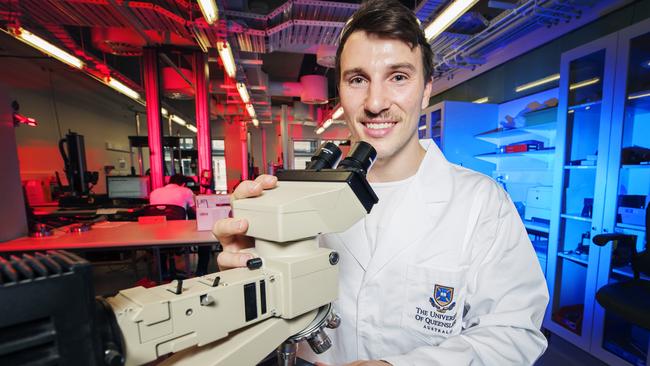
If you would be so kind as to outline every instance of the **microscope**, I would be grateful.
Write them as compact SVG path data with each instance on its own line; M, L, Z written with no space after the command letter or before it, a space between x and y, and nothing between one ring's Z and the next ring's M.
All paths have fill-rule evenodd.
M324 331L325 327L335 328L341 322L330 304L338 297L338 252L318 246L318 235L344 231L366 215L379 200L365 178L374 161L377 152L368 144L360 141L351 150L348 156L335 167L342 153L334 143L326 143L321 146L305 170L289 170L277 172L278 185L257 197L232 201L233 216L250 222L247 234L255 239L255 247L247 250L253 257L244 268L237 268L150 288L137 287L123 290L113 297L96 299L90 323L96 330L88 337L94 339L100 365L136 365L148 363L168 354L174 354L163 361L162 365L256 365L275 350L279 366L295 365L298 342L306 341L317 354L330 348L331 342ZM68 261L71 257L70 253L63 253Z

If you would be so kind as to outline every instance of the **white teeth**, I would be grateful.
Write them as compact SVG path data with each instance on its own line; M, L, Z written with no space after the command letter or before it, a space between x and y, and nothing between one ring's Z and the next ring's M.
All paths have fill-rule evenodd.
M391 123L389 122L387 123L369 123L365 124L366 127L370 129L383 129L392 127L395 123Z

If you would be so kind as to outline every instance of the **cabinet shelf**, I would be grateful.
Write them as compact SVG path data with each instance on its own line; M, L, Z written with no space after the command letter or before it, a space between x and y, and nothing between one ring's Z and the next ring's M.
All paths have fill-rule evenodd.
M574 262L584 265L588 265L588 255L586 254L565 253L564 253L559 252L556 256L561 257Z
M524 158L528 158L547 161L554 157L555 149L550 147L549 149L539 150L534 150L525 152L513 153L491 153L476 155L475 158L489 162L493 163L497 163L501 159Z
M642 165L623 165L622 164L621 169L648 169L649 172L650 170L650 164L646 164Z
M556 132L556 121L541 124L509 129L498 129L481 133L475 136L477 139L491 143L497 146L502 146L521 141L539 139L540 137L547 140L553 137Z
M598 167L594 165L593 166L585 165L584 165L565 165L564 168L566 170L594 170Z
M563 218L567 219L572 220L587 222L591 222L592 220L592 218L588 217L583 217L578 214L561 214L560 216Z
M631 278L633 278L634 274L631 265L625 265L627 266L616 267L612 268L611 271L616 274ZM644 280L650 280L650 276L647 276L641 273L640 277Z
M615 227L618 229L624 229L633 230L641 232L645 232L645 227L641 225L626 224L622 223L617 223Z
M546 223L540 222L535 222L527 220L524 220L524 226L529 230L548 234L550 229L550 225Z
M588 102L568 107L569 111L573 111L584 108L586 109L595 106L599 105L603 102L601 100L597 100L599 101Z

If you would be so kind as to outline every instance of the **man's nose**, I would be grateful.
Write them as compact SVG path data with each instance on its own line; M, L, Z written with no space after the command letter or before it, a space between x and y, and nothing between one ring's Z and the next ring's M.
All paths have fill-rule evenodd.
M366 111L372 114L379 114L389 108L390 104L388 96L381 83L374 82L370 82L366 99L364 107Z

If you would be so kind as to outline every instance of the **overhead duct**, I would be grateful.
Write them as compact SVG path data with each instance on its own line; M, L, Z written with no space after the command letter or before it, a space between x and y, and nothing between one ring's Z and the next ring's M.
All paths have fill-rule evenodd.
M316 61L318 65L329 68L335 68L335 58L337 50L337 45L325 45L321 44L318 48L316 54Z
M327 91L327 79L325 76L317 75L304 75L300 78L300 82L269 82L269 94L272 96L277 96L300 97L302 103L309 104L324 104L328 102Z
M91 29L91 38L93 46L102 52L120 56L141 56L146 42L136 31L126 28L118 28L116 27L102 28L95 27Z
M191 69L182 68L164 67L161 69L162 73L163 94L167 97L173 99L192 99L195 94L193 87L186 80L192 80L193 77ZM178 73L180 72L185 76L184 78Z

